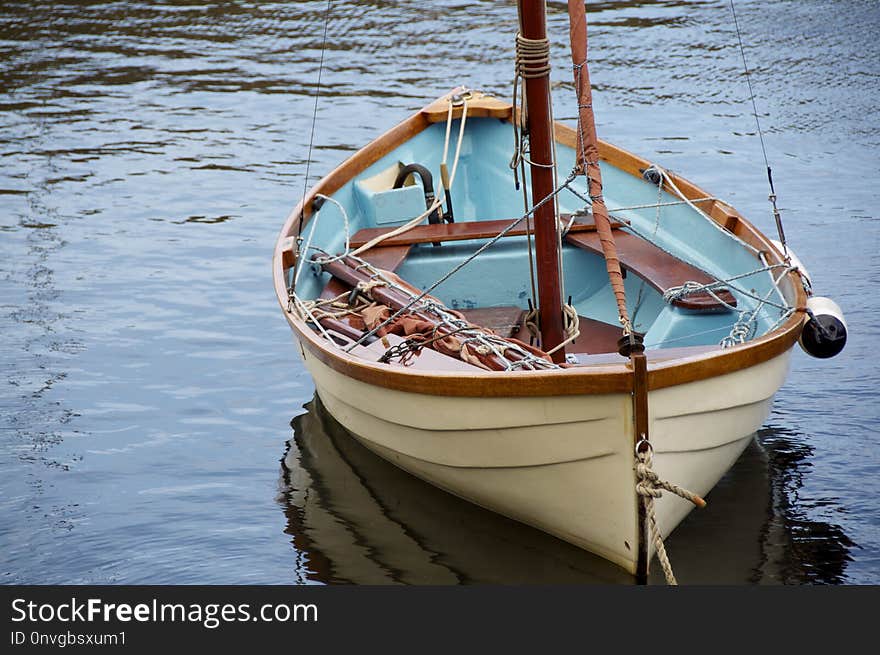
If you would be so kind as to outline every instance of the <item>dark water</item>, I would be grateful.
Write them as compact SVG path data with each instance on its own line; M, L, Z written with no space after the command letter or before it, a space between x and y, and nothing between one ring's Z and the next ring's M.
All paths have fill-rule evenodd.
M283 219L302 193L325 2L285 3L0 3L0 520L0 574L6 583L629 582L612 567L544 535L472 507L407 477L364 451L313 403L313 391L275 300L269 275L273 243ZM846 311L852 338L835 361L813 361L799 352L767 424L732 471L669 540L670 555L682 583L880 583L880 537L877 375L880 189L880 5L874 1L737 1L789 242L809 266L818 293L834 297ZM772 230L763 167L727 2L590 2L591 57L600 134L673 169L729 200L765 230ZM515 10L509 2L336 2L332 5L311 175L315 177L429 100L460 83L508 95ZM570 121L574 105L562 43L554 48L556 116ZM558 41L568 37L564 3L550 3L550 26Z

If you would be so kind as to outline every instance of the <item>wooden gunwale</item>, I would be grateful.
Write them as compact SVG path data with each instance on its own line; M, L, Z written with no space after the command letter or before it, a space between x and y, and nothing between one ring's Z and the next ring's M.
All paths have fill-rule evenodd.
M318 192L329 195L384 156L431 125L437 118L421 110L358 151L318 182L288 216L276 243L272 266L276 296L287 320L304 349L329 367L349 377L381 387L432 395L484 397L511 397L617 393L627 393L632 391L632 371L628 364L581 366L549 371L485 372L466 373L452 372L420 373L369 362L344 352L318 336L288 308L283 262L290 261L289 250L292 238L297 235L297 221L304 204L306 225L312 201ZM805 314L797 311L771 333L739 346L707 354L649 364L648 389L653 390L714 377L760 364L788 351L799 337ZM781 254L758 230L733 208L720 201L714 201L706 213L716 222L765 255L772 264L782 262ZM600 140L600 159L637 177L650 165L649 161L611 144ZM680 176L669 173L685 197L697 198L710 196L704 190ZM555 123L556 142L569 147L575 147L576 131L566 125ZM796 307L805 307L806 295L795 272L786 277L794 292ZM496 98L493 102L493 117L498 118ZM442 98L428 106L435 108ZM512 108L507 114L507 121L512 115Z

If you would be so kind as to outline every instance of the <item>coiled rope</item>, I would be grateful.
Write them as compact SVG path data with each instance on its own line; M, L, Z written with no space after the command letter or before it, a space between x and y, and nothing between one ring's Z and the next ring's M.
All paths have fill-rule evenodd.
M580 336L579 323L579 317L575 308L569 304L564 304L562 309L565 323L564 332L567 338L553 348L546 351L549 356L558 350L568 344L574 341Z

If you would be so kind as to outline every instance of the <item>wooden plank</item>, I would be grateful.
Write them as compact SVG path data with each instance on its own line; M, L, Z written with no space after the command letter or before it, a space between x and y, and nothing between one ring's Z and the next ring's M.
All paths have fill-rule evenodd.
M705 272L667 253L644 239L633 234L617 230L615 238L617 252L621 265L643 279L661 293L687 281L693 281L703 285L716 281ZM674 306L697 311L724 311L724 306L707 293L689 295L673 302ZM597 254L603 255L597 232L582 232L567 235L566 242ZM727 290L716 292L718 296L731 306L736 306L736 298Z
M280 240L280 247L282 267L285 271L286 270L293 266L295 261L294 251L295 247L295 241L294 237L286 237Z
M411 244L457 241L477 239L489 239L496 236L515 219L504 219L502 220L484 220L463 222L419 225L402 234L382 242L382 246L413 245ZM397 227L388 228L367 228L359 230L351 239L352 248L359 247L377 237L392 231ZM576 218L568 233L592 231L596 229L591 215L584 215ZM505 236L523 236L527 233L525 219L510 231ZM560 219L567 224L571 217L571 214L561 214ZM534 235L534 222L529 220L528 230ZM612 227L620 227L624 222L612 221Z
M511 103L478 91L467 91L462 87L458 87L422 109L421 113L431 123L444 122L448 119L449 97L466 93L468 105L468 119L477 118L496 118L502 120L509 120L512 115L512 107ZM461 119L463 104L458 104L453 107L453 119Z
M618 347L617 343L622 335L622 327L582 316L579 316L579 328L580 334L576 340L566 346L566 352L574 354L581 353L616 353Z

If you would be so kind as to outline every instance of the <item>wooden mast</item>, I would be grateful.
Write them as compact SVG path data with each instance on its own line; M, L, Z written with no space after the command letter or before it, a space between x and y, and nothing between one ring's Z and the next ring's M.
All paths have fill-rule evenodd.
M551 109L549 70L549 47L545 56L531 56L523 61L518 38L518 70L524 79L531 168L532 201L535 205L554 193L553 131ZM559 259L556 208L555 198L551 197L534 212L541 348L546 351L563 342L564 335L561 290L559 276ZM546 42L545 0L520 0L520 34L522 41L539 50ZM559 363L565 360L564 347L551 354L554 362Z

